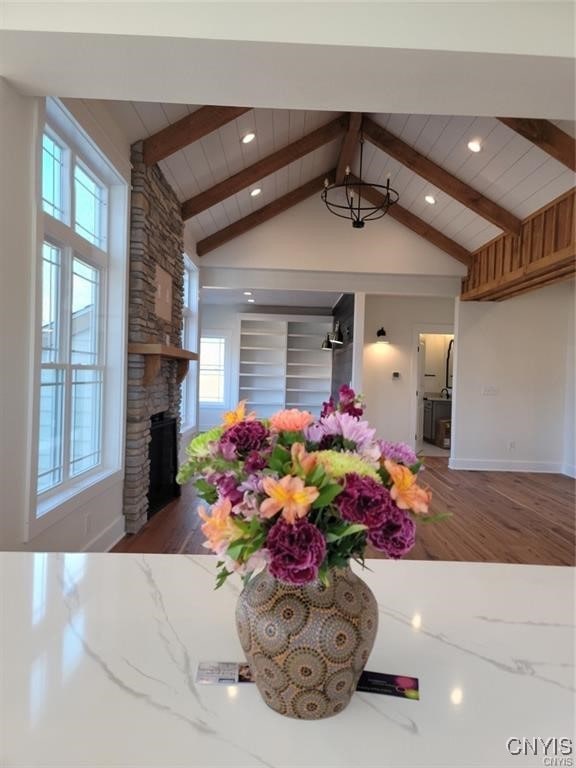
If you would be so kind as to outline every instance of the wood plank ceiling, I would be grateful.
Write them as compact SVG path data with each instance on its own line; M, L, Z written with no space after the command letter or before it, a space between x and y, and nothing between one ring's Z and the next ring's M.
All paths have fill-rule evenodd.
M358 137L361 126L365 137L363 180L383 185L390 174L391 185L400 193L400 204L391 209L396 219L464 263L468 263L471 253L504 232L518 234L523 219L573 187L574 140L552 123L480 117L375 114L362 116L323 112L235 108L217 108L135 102L107 102L108 109L132 142L144 139L147 160L158 163L183 204L183 211L202 255L311 195L320 192L324 175L342 178L346 164L358 173ZM473 139L481 141L481 151L473 154L466 145ZM256 140L244 145L241 138L253 130ZM256 186L263 191L255 198L249 194ZM424 201L427 195L435 199L433 206Z

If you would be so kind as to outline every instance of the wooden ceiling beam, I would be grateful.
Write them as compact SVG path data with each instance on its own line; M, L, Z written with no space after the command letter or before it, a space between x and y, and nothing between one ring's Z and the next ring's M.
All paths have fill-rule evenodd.
M267 221L322 190L326 177L332 184L336 172L332 170L327 174L322 175L264 206L256 211L207 237L197 243L197 253L200 257Z
M369 118L364 117L362 125L363 134L369 141L385 153L399 162L480 216L506 232L517 235L520 233L521 221L511 213L486 197L466 183L454 176Z
M389 208L387 215L394 219L469 268L472 261L472 254L462 246L409 211L396 203ZM381 204L385 198L383 194L372 187L362 187L362 194L368 201L375 205Z
M335 139L347 128L348 120L347 115L342 115L308 134L300 139L288 145L219 183L189 199L182 204L182 216L186 220L215 205L289 164Z
M149 166L154 164L223 126L252 109L244 107L204 106L154 134L143 141L143 153L144 163Z
M336 183L339 184L343 182L345 177L346 168L351 166L354 156L355 151L358 145L362 121L362 113L354 112L349 114L348 129L344 137L336 170Z
M498 120L537 146L576 173L576 139L563 131L553 123L544 119L498 117Z

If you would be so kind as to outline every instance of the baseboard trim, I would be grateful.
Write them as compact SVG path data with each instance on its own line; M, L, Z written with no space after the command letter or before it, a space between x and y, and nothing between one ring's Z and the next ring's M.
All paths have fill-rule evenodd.
M576 478L576 465L564 464L562 468L562 474L566 475L573 478Z
M484 471L523 472L566 474L564 465L559 462L540 462L500 460L464 459L449 458L449 469L461 470Z
M96 536L84 547L82 551L89 552L97 552L102 553L108 552L125 536L125 517L122 515L116 519L105 529Z

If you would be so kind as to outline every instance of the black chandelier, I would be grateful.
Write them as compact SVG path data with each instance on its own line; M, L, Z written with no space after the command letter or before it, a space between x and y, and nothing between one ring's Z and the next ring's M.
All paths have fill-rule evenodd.
M375 184L362 181L363 157L364 138L360 136L360 159L359 178L354 177L351 172L350 166L346 166L344 182L330 184L328 178L325 179L324 186L321 197L330 212L339 217L351 220L353 228L363 228L366 221L376 220L383 217L388 211L390 207L398 201L399 195L390 185L390 181L388 177L386 185ZM368 197L372 197L373 205L368 204Z

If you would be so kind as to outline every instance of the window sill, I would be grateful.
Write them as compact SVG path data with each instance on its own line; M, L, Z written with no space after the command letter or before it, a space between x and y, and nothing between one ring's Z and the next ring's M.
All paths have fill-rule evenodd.
M123 471L118 469L103 469L70 485L61 491L45 499L38 500L35 512L36 517L31 520L29 528L30 538L34 537L51 526L69 515L119 482L123 481Z

